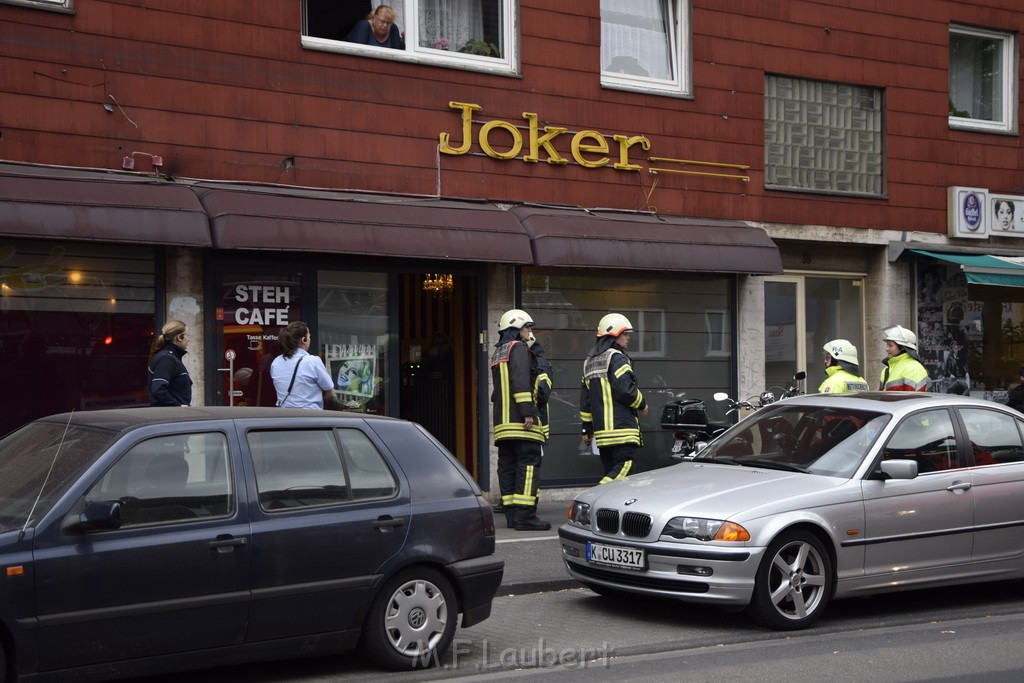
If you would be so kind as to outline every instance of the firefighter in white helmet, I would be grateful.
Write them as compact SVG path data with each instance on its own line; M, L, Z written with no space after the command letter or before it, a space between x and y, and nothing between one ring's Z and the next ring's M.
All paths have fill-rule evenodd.
M498 450L498 475L502 507L509 527L519 530L550 530L550 524L536 517L537 495L544 434L537 421L538 411L534 400L533 381L534 362L527 340L535 323L527 313L519 309L512 309L502 315L498 325L499 337L490 361L493 384L492 394L494 439Z
M597 342L585 360L581 389L580 412L585 443L595 439L605 471L601 484L625 478L631 471L635 454L642 444L639 419L646 416L649 409L631 366L631 360L626 353L633 327L626 317L617 313L610 313L602 318L597 329Z
M859 362L856 348L850 341L843 339L835 339L825 344L823 348L825 352L824 363L827 377L817 390L822 393L845 393L855 391L865 391L869 389L868 383L860 374Z
M883 330L883 339L886 343L887 356L881 375L879 389L885 391L927 391L929 380L928 373L917 357L918 350L916 334L898 324Z

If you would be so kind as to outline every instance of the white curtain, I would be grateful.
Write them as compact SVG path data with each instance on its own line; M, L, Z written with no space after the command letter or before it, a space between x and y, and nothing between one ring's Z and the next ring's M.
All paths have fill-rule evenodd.
M950 98L957 113L967 112L969 118L992 121L1001 111L1002 101L1001 44L997 41L979 37L952 34L950 38Z
M419 7L420 36L419 46L458 51L471 39L484 41L482 4L482 0L420 0Z
M673 52L675 24L673 10L678 0L601 0L601 49L602 69L609 73L622 73L668 80L675 79Z

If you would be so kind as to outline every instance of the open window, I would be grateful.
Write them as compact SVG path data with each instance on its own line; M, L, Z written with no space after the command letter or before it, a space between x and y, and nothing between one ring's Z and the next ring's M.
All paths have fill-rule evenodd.
M393 0L383 3L379 0L340 3L335 0L303 0L303 47L384 59L433 64L453 68L514 74L518 66L516 15L518 3L508 0ZM352 32L381 4L386 4L394 11L394 23L403 38L403 49L391 48L357 42Z

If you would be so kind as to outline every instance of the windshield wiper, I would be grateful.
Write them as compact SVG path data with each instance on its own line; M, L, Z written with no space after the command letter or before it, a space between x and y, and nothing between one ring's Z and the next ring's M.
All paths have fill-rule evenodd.
M788 463L763 459L752 459L750 460L742 460L735 463L742 466L761 467L769 469L775 469L784 471L805 473L809 473L809 469Z

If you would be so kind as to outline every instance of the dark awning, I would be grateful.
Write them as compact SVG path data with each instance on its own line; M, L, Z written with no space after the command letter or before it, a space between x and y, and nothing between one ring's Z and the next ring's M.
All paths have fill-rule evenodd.
M909 253L936 259L959 267L966 277L968 283L975 284L1020 287L1024 287L1024 258L1018 257L1005 257L988 254L968 254L937 252L919 249L907 249Z
M712 273L777 274L783 272L779 250L764 230L738 222L662 217L651 214L630 214L522 206L511 210L522 222L533 241L534 263L539 266L586 267Z
M214 248L226 249L282 250L529 264L532 260L529 238L515 216L497 207L483 203L415 198L368 196L325 191L242 187L227 189L199 184L195 190L209 215Z
M0 166L0 235L10 236L94 240L148 244L206 247L211 245L207 216L190 187L154 178L137 178L59 169L6 165Z

